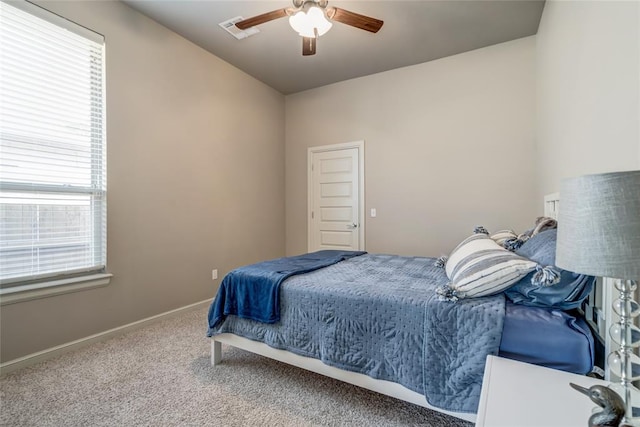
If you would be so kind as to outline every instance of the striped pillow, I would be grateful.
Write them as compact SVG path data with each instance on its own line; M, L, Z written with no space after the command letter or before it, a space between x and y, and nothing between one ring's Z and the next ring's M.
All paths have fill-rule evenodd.
M480 297L499 293L518 281L536 268L537 263L515 254L503 248L489 236L484 234L474 234L458 245L451 254L446 264L446 274L451 282L448 286L459 298Z
M491 235L491 238L502 247L505 247L505 242L510 239L515 239L519 236L512 230L501 230Z

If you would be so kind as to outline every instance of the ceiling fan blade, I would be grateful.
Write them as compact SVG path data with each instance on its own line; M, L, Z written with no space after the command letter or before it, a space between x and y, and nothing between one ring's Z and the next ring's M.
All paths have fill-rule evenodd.
M242 30L274 20L280 18L287 16L289 13L287 8L283 8L252 17L236 23L236 27Z
M335 21L358 28L374 33L377 33L383 25L384 21L373 18L336 7L327 7L326 9L327 17L331 20Z
M303 37L303 47L302 51L304 56L314 55L316 52L316 44L317 38L313 37Z

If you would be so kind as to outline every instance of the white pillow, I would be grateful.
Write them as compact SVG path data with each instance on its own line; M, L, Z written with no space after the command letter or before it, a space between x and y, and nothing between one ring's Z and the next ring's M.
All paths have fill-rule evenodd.
M466 239L455 248L448 258L446 265L446 274L451 282L448 286L459 298L480 297L499 293L518 281L536 268L537 263L520 256L503 248L489 236L485 234L474 234Z

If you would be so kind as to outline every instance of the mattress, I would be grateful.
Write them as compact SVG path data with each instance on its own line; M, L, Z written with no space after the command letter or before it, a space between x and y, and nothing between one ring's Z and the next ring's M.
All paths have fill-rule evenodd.
M507 300L505 308L505 317L499 356L578 374L585 374L590 372L594 365L594 341L593 336L585 320L578 314L574 315L560 310L531 307L515 304Z

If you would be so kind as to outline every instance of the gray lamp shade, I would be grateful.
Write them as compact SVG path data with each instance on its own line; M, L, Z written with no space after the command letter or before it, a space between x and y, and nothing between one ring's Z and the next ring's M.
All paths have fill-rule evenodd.
M582 274L615 278L636 280L640 278L640 171L628 171L584 176L563 180L561 184L556 257L556 265L563 269Z

